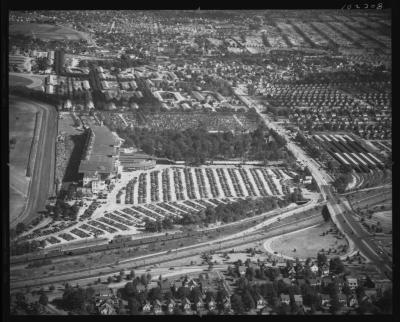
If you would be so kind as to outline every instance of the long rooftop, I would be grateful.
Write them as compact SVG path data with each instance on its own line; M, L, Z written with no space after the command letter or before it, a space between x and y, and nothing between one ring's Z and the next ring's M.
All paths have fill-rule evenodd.
M117 135L112 132L105 126L93 126L90 130L90 137L88 140L89 144L86 148L84 159L80 162L79 173L95 173L93 172L107 173L115 171L115 161L118 155L117 147L119 147L121 142Z

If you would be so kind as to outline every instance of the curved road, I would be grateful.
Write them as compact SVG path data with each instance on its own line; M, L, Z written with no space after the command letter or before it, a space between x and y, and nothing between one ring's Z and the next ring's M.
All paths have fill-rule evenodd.
M30 182L26 205L22 213L17 218L10 218L10 227L14 227L20 222L29 223L34 217L37 211L43 210L47 199L53 190L55 159L55 146L57 126L57 113L55 108L50 105L36 101L14 96L10 96L10 100L19 100L35 106L43 111L42 117L42 124L39 135L38 149L37 151L33 174Z

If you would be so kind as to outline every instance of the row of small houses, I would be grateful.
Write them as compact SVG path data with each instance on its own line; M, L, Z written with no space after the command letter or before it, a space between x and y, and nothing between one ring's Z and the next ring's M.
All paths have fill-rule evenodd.
M194 279L186 277L182 280L172 282L167 279L161 280L157 282L151 282L147 287L140 282L135 285L136 291L139 293L143 292L151 286L160 288L162 294L170 290L175 295L183 286L190 291L197 287L200 291L199 296L192 301L185 297L181 299L172 298L164 300L147 300L142 303L138 310L144 314L155 314L174 313L177 307L186 314L206 314L210 312L218 313L216 312L232 313L231 302L230 298L231 292L224 279L219 279L217 283L211 280L207 273L201 273L196 283ZM352 276L340 277L334 274L330 274L328 264L323 264L319 269L315 263L311 263L310 268L318 276L308 279L298 278L295 265L286 267L287 278L283 278L281 273L277 280L281 280L288 286L297 285L300 287L307 282L312 288L326 287L332 283L336 283L339 291L338 296L338 300L343 307L352 308L357 308L361 302L373 302L381 295L382 291L390 286L390 281L375 281L375 288L366 288L363 296L358 299L355 293L356 288L361 285L367 286L363 277L356 278ZM101 314L115 314L115 310L111 309L110 304L113 300L118 304L118 298L111 289L106 288L96 294L96 301L98 309ZM300 294L294 294L292 298L288 293L280 293L278 299L278 305L284 304L288 305L295 304L306 312L311 310L311 308L303 304L303 296ZM272 309L268 304L267 300L258 293L254 294L255 308L252 313L267 314L271 314ZM332 300L331 295L318 292L319 304L322 310L327 310L331 307ZM219 300L217 300L207 292L210 291L215 292L217 288L225 290L226 296ZM241 265L236 267L240 276L245 276L247 269L251 266L258 266L254 263L247 263L247 265ZM271 283L267 277L265 280L252 280L249 285ZM350 289L352 293L346 295L341 291L346 284Z

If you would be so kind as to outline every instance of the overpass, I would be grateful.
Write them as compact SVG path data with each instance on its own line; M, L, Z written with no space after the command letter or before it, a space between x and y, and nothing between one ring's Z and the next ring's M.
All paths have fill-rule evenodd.
M332 220L348 239L350 248L354 250L359 249L363 255L376 265L377 268L391 279L392 267L392 262L389 257L380 250L369 234L366 234L362 228L360 223L353 218L352 214L352 210L346 199L340 196L337 198L330 184L333 181L331 176L325 170L320 167L316 161L305 153L297 144L293 142L291 138L283 127L270 119L267 115L262 113L263 107L249 96L245 95L238 87L234 93L244 102L246 102L248 107L254 108L261 118L265 123L267 127L273 129L287 141L287 147L299 161L303 162L307 166L319 187L324 200L328 201L327 205L330 212Z

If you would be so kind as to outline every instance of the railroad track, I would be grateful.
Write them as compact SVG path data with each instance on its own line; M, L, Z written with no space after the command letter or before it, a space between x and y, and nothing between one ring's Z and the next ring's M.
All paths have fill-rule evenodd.
M270 231L261 231L264 227L248 235L241 238L234 237L230 239L219 242L211 241L202 246L196 245L186 247L182 250L178 248L162 254L158 253L121 261L117 264L108 264L92 268L86 268L66 273L62 273L44 278L33 278L19 279L15 281L10 281L10 289L14 291L27 287L35 287L47 285L55 283L77 281L90 278L97 278L117 273L122 269L127 269L145 267L191 257L202 254L207 251L216 250L221 250L226 248L230 248L248 243L255 242L280 235L286 233L291 232L311 226L322 220L322 216L318 213L305 219L304 218L298 219L289 223L283 224L276 226ZM181 252L180 256L177 252Z

